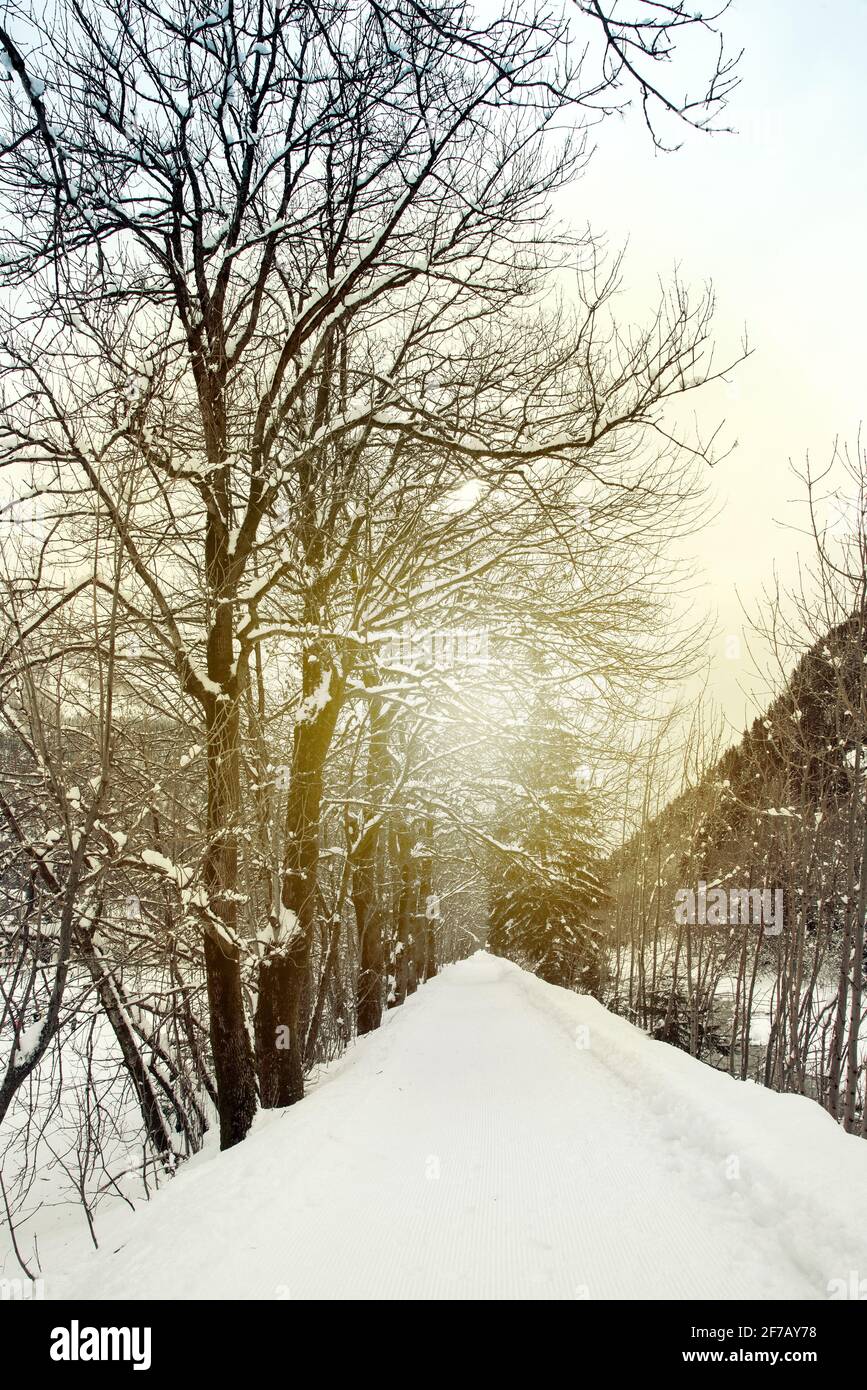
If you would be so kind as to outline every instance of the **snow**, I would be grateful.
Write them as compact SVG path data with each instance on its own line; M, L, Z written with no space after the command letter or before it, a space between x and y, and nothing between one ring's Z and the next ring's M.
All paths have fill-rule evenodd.
M175 873L175 865L165 856L159 852L149 849L147 849L141 852L141 857L144 863L149 866L157 869L170 877L174 877Z
M190 870L177 866L166 856L159 852L152 849L146 849L141 852L141 859L147 866L155 869L177 883L179 887L184 888L189 882L192 875Z
M14 1098L0 1135L0 1162L7 1194L14 1209L18 1244L34 1274L56 1269L59 1250L67 1261L93 1248L77 1187L82 1180L99 1231L109 1209L127 1210L126 1201L137 1203L154 1181L154 1161L149 1161L146 1176L141 1173L141 1119L138 1103L123 1067L117 1042L103 1012L98 1013L92 1029L83 1014L80 1021L68 1016L63 1026L63 1086L59 1094L51 1080L52 1056L50 1051ZM0 1303L2 1299L2 1280L21 1276L7 1221L0 1221ZM100 1145L88 1144L82 1128L82 1112L89 1087L91 1119L95 1105L107 1123L98 1123ZM73 965L67 997L83 999L93 986L88 973ZM36 1020L22 1032L18 1045L32 1048L40 1023ZM162 980L135 976L145 995L162 988ZM8 1031L0 1039L0 1054L7 1044Z
M331 669L326 669L322 671L318 685L313 692L301 701L296 717L296 723L314 722L324 709L330 698Z
M222 688L220 684L212 680L196 663L193 658L190 657L188 653L184 652L189 666L195 678L207 693L218 696L222 693Z
M40 1019L21 1031L12 1058L12 1066L19 1067L26 1065L38 1051L42 1038L44 1020Z
M281 903L279 910L279 920L276 938L282 944L286 945L294 941L302 934L299 928L297 913Z
M185 768L191 764L202 753L203 749L202 745L197 744L193 744L188 751L180 758L179 763L180 768Z
M99 1251L83 1256L58 1249L45 1273L47 1297L212 1298L827 1298L830 1282L867 1267L867 1234L856 1229L867 1198L867 1144L846 1134L813 1102L736 1081L647 1036L590 999L545 984L508 963L482 953L446 969L325 1070L300 1106L260 1116L247 1142L223 1155L208 1148L135 1213L119 1207L104 1218Z

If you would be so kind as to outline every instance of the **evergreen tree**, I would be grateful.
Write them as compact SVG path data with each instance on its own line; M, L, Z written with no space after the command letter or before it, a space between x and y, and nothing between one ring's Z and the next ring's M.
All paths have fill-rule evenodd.
M500 814L497 840L501 846L490 866L490 904L489 949L531 969L547 982L592 993L599 988L601 960L596 916L603 893L594 868L597 858L592 791L575 734L564 727L543 687L534 700L529 717L510 753L510 779L500 785Z

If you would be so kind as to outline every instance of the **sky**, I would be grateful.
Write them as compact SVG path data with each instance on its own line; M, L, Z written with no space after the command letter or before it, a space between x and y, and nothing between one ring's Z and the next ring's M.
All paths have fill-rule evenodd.
M867 0L736 0L722 24L727 48L745 50L724 122L735 132L711 136L683 130L683 146L673 154L656 154L638 113L606 121L597 131L597 151L586 174L562 196L558 211L604 235L613 248L629 241L625 277L635 296L676 265L686 283L714 282L720 352L735 351L746 326L753 355L734 375L730 386L713 387L696 403L700 424L712 428L725 417L725 437L739 446L711 475L716 518L700 535L683 539L695 561L698 593L688 600L708 609L709 696L737 732L765 701L769 683L743 639L743 603L749 610L778 573L783 585L797 579L798 553L808 555L799 485L788 464L830 459L835 438L854 443L864 412L867 277L864 273L864 244L867 227L867 90L863 75L867 45Z

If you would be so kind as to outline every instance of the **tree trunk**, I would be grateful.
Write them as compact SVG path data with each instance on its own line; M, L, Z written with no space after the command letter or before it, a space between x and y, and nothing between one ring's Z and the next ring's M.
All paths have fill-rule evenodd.
M147 1138L169 1170L173 1169L175 1156L165 1117L154 1086L127 1018L126 1003L122 988L96 946L92 929L80 923L76 933L76 944L92 979L101 1005L109 1021L137 1096Z
M375 865L366 863L357 869L354 877L353 896L360 950L360 965L357 986L356 1006L357 1010L357 1033L362 1036L380 1026L383 1010L383 962L382 917L376 890Z
M434 825L432 815L425 817L424 832L426 852L420 863L419 904L421 919L420 925L422 936L421 944L423 948L422 968L422 977L425 981L437 974L436 956L437 952L438 917L434 915L433 890L433 839Z
M395 839L400 880L400 891L398 900L397 925L394 960L394 981L393 996L389 1001L389 1007L396 1007L403 1003L410 988L410 967L412 948L412 926L416 889L414 878L414 866L411 854L412 834L402 825L396 832Z
M269 944L259 966L259 989L255 1020L256 1052L262 1105L267 1108L288 1107L304 1095L304 1003L308 996L307 988L311 946L316 920L319 825L323 786L323 770L340 706L344 678L331 668L327 698L296 724L285 824L284 852L279 919L274 924L274 943ZM304 653L303 693L305 699L313 699L322 686L320 659L311 652Z
M334 975L339 955L341 930L342 925L339 913L331 922L326 953L315 1002L306 1036L304 1047L304 1061L307 1066L311 1065L315 1058L328 991Z
M232 611L229 603L219 605L208 641L208 670L210 679L221 685L223 694L209 697L206 709L208 792L207 822L208 838L203 870L209 910L216 923L205 931L204 948L212 1051L218 1098L221 1149L226 1149L245 1138L257 1110L255 1069L243 1006L240 946L237 931L237 900L238 878L237 826L240 807L239 706L233 666Z
M851 970L851 988L846 1056L845 1087L843 1097L842 1122L848 1133L856 1132L857 1095L859 1070L859 1043L862 1019L862 1006L864 975L865 930L864 921L867 908L867 819L863 805L859 805L859 811L862 816L860 858L857 906L852 935ZM861 746L856 749L856 773L861 771ZM865 1091L863 1112L867 1113L867 1091Z
M381 712L380 701L372 705L368 754L367 785L368 814L373 823L364 824L363 817L359 818L356 860L353 871L352 897L355 911L360 960L356 999L357 1031L360 1036L380 1026L383 1009L384 971L383 914L380 900L377 870L383 802L387 793L388 759L388 726Z

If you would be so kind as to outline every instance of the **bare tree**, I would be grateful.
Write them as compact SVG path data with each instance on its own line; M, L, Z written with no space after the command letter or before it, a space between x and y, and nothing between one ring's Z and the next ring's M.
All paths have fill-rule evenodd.
M560 401L526 369L482 379L485 335L503 312L541 290L553 247L542 221L547 197L581 165L583 124L643 59L638 91L688 119L719 106L730 78L723 64L698 103L666 101L646 77L685 25L713 25L676 7L642 6L647 24L617 22L598 5L579 7L601 37L601 66L586 74L573 57L567 20L517 4L483 25L461 6L232 3L212 12L189 0L157 6L146 0L69 0L47 19L37 7L14 3L0 32L7 78L0 181L4 202L4 282L16 292L4 305L0 352L6 381L4 458L94 495L125 560L117 605L163 655L203 734L207 758L207 823L199 893L190 903L202 927L222 1145L243 1139L256 1109L256 1075L242 998L245 943L239 863L243 701L270 597L295 592L294 632L303 636L280 891L260 966L256 1022L259 1086L265 1105L291 1103L303 1090L302 1002L310 962L323 768L355 656L320 636L324 608L347 567L363 522L346 511L372 433L400 454L406 440L503 473L538 460L576 458L617 427L617 382L579 434L561 393L568 374L556 353L546 375ZM666 331L683 320L677 305L638 349L630 418L636 426L671 388L692 385L687 352L665 356ZM287 1028L291 1046L276 1049L275 1033Z

